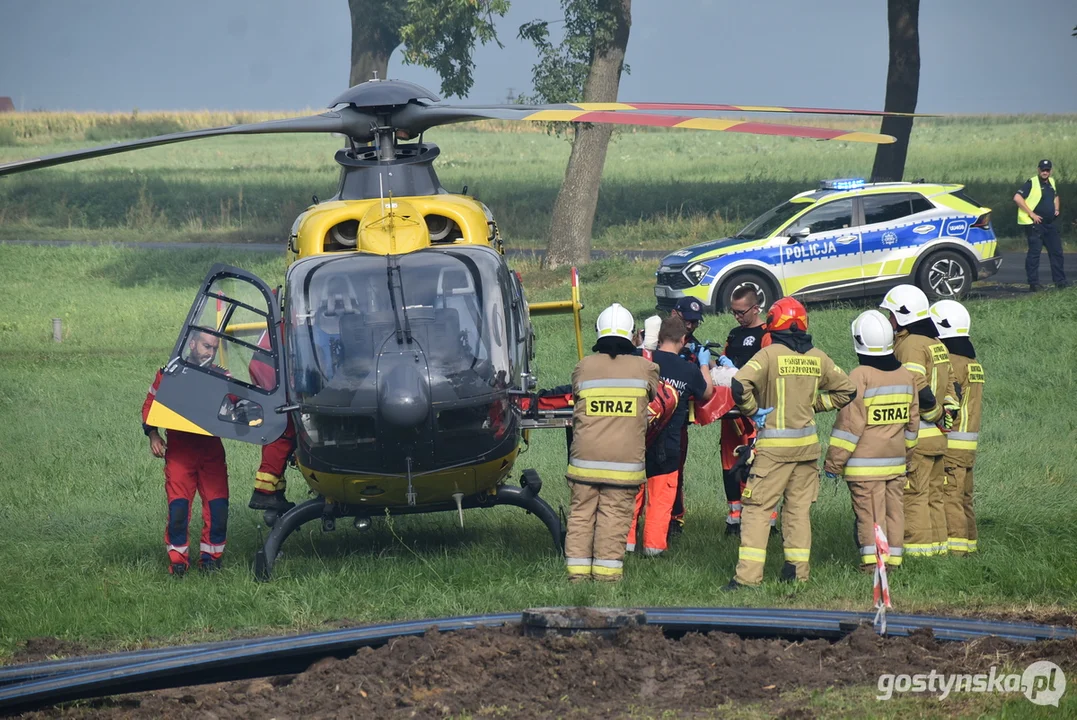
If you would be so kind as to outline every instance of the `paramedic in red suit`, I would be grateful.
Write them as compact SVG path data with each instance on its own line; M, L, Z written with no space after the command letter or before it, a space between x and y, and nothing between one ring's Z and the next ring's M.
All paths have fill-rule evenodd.
M254 489L248 505L249 509L273 511L282 514L294 507L296 503L287 501L285 494L286 488L285 470L290 459L296 448L296 432L289 414L285 432L274 441L261 448L261 462L255 474ZM260 387L270 391L276 389L275 369L254 356L249 365L249 372L254 383ZM263 332L258 342L258 346L267 350L271 347L268 333Z
M202 497L203 527L200 545L200 569L207 572L218 571L226 540L229 490L224 448L220 438L174 430L167 430L167 442L157 429L146 424L150 409L163 376L159 369L142 407L143 430L149 439L151 454L164 459L165 489L168 502L168 520L165 533L165 541L170 563L170 574L183 577L189 566L188 531L191 505L196 492ZM220 340L212 334L194 331L189 339L187 362L201 366L210 365L216 355Z

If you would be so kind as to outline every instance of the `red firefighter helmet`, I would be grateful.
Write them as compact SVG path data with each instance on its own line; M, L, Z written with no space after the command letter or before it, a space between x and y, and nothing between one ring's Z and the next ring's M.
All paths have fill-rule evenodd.
M768 311L765 323L766 331L799 330L805 333L808 329L808 319L806 309L799 301L791 297L784 297L772 304Z

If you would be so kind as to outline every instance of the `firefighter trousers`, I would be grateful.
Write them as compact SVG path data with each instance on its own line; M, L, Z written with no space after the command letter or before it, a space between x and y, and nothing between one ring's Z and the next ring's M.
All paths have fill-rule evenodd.
M219 559L225 548L227 531L229 490L224 448L218 438L207 438L205 442L189 447L172 439L177 435L171 432L165 456L165 488L168 501L168 519L164 539L171 564L189 565L188 533L192 503L196 493L201 496L203 524L200 546L200 557L202 561Z
M626 536L632 520L635 497L639 488L632 486L591 484L569 481L571 490L571 509L568 517L565 544L566 566L570 579L588 577L598 581L617 581L622 578Z
M946 517L943 503L944 473L943 455L926 455L915 451L909 455L908 472L904 489L905 531L904 546L906 556L921 557L943 554L946 550Z
M819 485L818 459L796 462L779 462L758 453L742 495L741 542L738 562L734 579L741 585L756 586L762 582L767 543L770 533L770 519L779 502L784 496L784 505L782 531L785 561L784 577L790 574L790 568L795 571L795 580L807 581L809 577L809 560L811 544L810 510L818 497Z
M973 469L954 465L946 467L945 506L948 535L948 547L950 552L962 555L978 550L978 536L973 501Z
M885 535L890 549L890 554L882 559L890 567L901 565L903 554L904 519L903 490L907 478L903 476L889 481L848 481L856 523L856 532L861 564L874 566L876 562L876 544L874 525L878 524Z
M667 549L667 538L669 526L671 522L673 505L676 495L678 472L674 471L666 474L648 477L646 484L641 486L635 497L634 512L627 536L626 549L633 552L636 548L637 528L641 514L646 516L643 525L643 555L659 555Z

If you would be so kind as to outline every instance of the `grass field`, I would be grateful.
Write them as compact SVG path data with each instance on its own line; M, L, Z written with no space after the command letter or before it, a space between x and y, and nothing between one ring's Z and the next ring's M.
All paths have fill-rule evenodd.
M331 158L341 141L327 136L261 136L254 138L224 138L162 147L19 175L0 182L0 239L283 241L294 217L309 204L312 194L324 198L335 192L338 169ZM608 154L594 227L596 248L670 249L735 232L756 215L827 177L869 176L876 146L696 131L618 131ZM1064 238L1072 245L1077 235L1077 115L965 117L917 120L913 134L905 177L966 184L972 196L994 210L993 221L1005 247L1021 247L1012 196L1042 156L1053 158L1060 187ZM510 247L542 244L569 152L568 141L544 133L541 127L491 123L439 128L426 134L444 150L436 165L443 185L451 191L467 190L491 206ZM203 112L124 115L10 113L0 117L0 162L59 152L159 133L262 119L277 115ZM828 119L826 124L877 130L873 123Z
M0 549L0 658L30 636L54 636L102 647L317 627L324 623L448 615L549 605L752 605L868 609L871 580L856 572L848 491L825 482L814 513L813 582L795 589L773 582L781 562L780 540L771 540L765 588L728 597L716 594L733 572L737 544L722 534L724 513L716 428L693 428L688 469L688 525L667 558L629 558L626 581L618 586L568 586L543 525L515 508L468 512L462 531L451 514L380 519L362 535L343 522L333 535L314 524L290 538L272 584L254 583L250 564L264 532L259 515L245 508L259 451L253 446L227 442L233 501L224 571L217 577L192 576L179 583L168 578L162 540L165 510L161 462L151 457L139 424L139 409L154 372L167 357L201 276L215 260L238 264L277 284L283 277L283 259L262 254L213 250L149 251L114 247L35 248L0 245L0 417L5 431L0 442ZM973 559L939 558L913 563L892 581L898 611L1046 616L1077 611L1077 549L1069 542L1077 499L1077 461L1072 452L1077 436L1074 365L1075 335L1054 310L1077 301L1072 289L1044 299L972 300L973 332L988 375L985 419L977 477L982 551ZM582 272L587 324L614 298L642 316L650 311L650 266L616 260L594 262ZM517 466L536 468L545 480L543 495L555 507L568 501L563 436L553 431L538 435ZM563 384L576 360L568 320L538 318L540 385ZM812 322L817 344L848 369L854 360L847 329L858 305L813 306ZM565 276L523 265L532 301L567 296ZM700 336L723 338L732 320L709 318ZM51 342L51 318L63 318L64 342ZM303 499L306 487L292 470L290 498ZM824 438L832 420L819 416Z

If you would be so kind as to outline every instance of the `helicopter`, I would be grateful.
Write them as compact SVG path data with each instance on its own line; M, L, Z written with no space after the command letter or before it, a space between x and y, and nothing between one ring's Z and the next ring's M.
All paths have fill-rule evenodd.
M182 132L0 165L0 176L161 145L227 135L283 133L335 133L346 139L334 158L341 169L336 195L308 207L294 222L287 243L287 268L282 292L241 268L218 264L209 269L180 332L149 414L150 425L264 445L282 436L291 420L297 435L294 461L315 496L278 516L270 510L264 517L271 530L255 559L255 578L268 581L285 538L304 524L317 520L329 532L340 518L352 518L359 529L378 515L458 511L502 505L518 506L542 520L560 552L564 533L563 520L540 495L542 480L532 468L522 471L518 487L508 482L522 445L534 429L571 429L572 409L544 409L538 400L532 315L572 313L578 357L583 357L579 279L574 267L569 300L529 304L519 275L510 269L499 230L490 208L475 198L443 189L432 164L441 151L422 134L440 125L486 119L538 122L608 123L737 132L871 143L894 142L891 136L818 127L718 119L704 113L723 111L885 116L886 112L680 103L593 103L542 105L448 105L423 87L406 81L373 79L348 89L319 115ZM220 348L213 363L196 362L188 350L198 333L217 336Z

